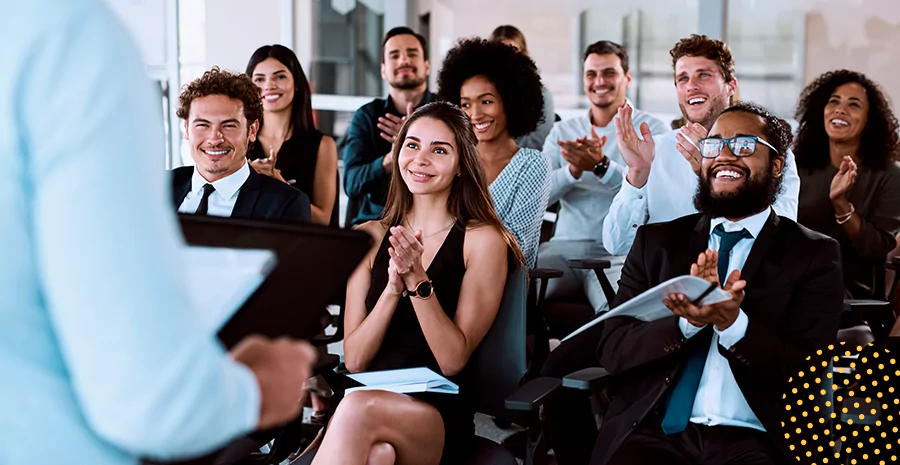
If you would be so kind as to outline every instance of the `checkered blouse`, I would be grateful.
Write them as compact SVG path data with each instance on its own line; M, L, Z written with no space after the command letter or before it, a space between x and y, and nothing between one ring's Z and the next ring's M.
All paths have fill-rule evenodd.
M542 220L549 198L551 183L551 166L549 160L536 150L522 147L514 156L489 187L498 215L508 230L513 234L524 254L529 267L533 268L536 263Z

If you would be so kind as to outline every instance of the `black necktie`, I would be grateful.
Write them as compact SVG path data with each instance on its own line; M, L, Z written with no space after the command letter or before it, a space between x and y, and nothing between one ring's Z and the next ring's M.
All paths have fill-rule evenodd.
M208 183L203 186L203 193L198 207L195 213L197 215L206 215L208 211L209 197L215 190L214 186Z

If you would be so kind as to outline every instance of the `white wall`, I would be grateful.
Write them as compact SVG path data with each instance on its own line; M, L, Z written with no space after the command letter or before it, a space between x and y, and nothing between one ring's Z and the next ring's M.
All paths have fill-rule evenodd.
M206 0L206 56L205 61L208 68L214 65L226 69L243 72L252 53L260 46L280 43L282 36L282 0Z

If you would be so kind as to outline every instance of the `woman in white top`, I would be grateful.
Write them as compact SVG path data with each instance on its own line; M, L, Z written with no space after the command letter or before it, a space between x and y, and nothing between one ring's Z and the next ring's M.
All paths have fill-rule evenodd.
M519 147L515 139L535 130L542 118L543 101L541 79L534 62L526 55L503 43L475 38L462 41L448 53L438 77L439 98L459 105L470 118L478 141L478 152L498 215L506 227L515 237L526 258L529 267L535 267L543 213L546 209L550 190L550 163L538 150Z

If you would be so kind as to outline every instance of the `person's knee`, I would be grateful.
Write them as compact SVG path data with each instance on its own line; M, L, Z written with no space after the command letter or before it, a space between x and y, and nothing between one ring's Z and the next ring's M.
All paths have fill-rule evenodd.
M380 442L373 445L367 457L366 465L393 465L396 460L396 452L394 448L391 444L384 442Z
M381 406L378 393L375 391L356 391L346 395L338 406L333 419L334 422L342 422L356 426L360 429L366 429L372 422L377 420Z

